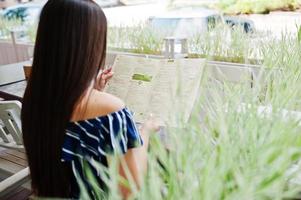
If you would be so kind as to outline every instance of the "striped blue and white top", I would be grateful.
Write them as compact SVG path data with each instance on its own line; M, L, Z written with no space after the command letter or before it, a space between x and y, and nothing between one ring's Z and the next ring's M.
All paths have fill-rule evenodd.
M121 109L121 110L102 116L91 119L68 123L65 137L62 149L62 155L61 160L72 168L73 176L71 181L72 183L70 190L74 198L78 197L79 193L79 188L77 182L79 179L83 182L87 189L91 191L92 187L83 169L86 162L87 165L97 180L101 188L105 190L105 186L100 177L100 172L96 166L95 168L95 163L97 162L107 167L107 156L118 153L126 153L128 149L143 145L142 144L142 140L138 131L131 112L126 108Z

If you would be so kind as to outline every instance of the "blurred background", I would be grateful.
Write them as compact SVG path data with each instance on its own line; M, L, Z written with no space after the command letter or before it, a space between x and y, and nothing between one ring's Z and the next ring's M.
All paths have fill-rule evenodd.
M172 37L178 39L190 39L195 42L196 36L205 35L208 31L221 24L231 27L240 28L246 33L251 34L255 41L259 38L274 36L279 39L284 32L290 34L296 34L301 23L301 14L300 10L301 0L95 0L103 9L108 19L110 29L108 42L109 40L108 48L139 53L152 53L156 54L164 50L164 39ZM0 64L7 64L27 60L31 57L33 48L31 47L34 43L36 30L40 12L46 0L0 0L0 41L0 53L8 55L0 57ZM5 50L9 47L2 41L10 41L19 45L10 51ZM196 53L194 48L190 48L192 53ZM223 38L226 42L227 37Z
M116 55L125 55L158 59L167 58L206 58L205 71L200 89L200 99L196 104L195 112L186 128L178 130L173 129L167 130L168 140L160 138L160 141L167 141L173 148L167 152L159 141L153 140L150 151L149 174L146 183L133 199L198 199L301 199L301 133L301 4L301 0L95 0L103 9L108 20L107 63L112 64ZM32 1L0 0L0 100L22 100L28 77L27 71L31 69L32 58L39 15L46 1ZM16 159L3 158L0 148L0 181L6 177L1 172L8 171L13 175L27 166L25 154L19 152ZM118 195L117 181L119 177L112 170L112 195ZM16 195L10 199L18 199L15 191L6 194ZM30 186L27 186L26 194L30 194ZM0 140L0 144L4 142L11 142L8 140ZM107 199L119 199L114 196ZM15 156L16 152L8 154Z

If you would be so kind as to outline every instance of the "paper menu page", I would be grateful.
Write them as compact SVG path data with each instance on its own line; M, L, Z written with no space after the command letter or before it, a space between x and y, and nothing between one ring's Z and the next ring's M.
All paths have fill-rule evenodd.
M171 61L167 59L158 59L130 56L118 55L113 65L114 75L106 87L106 92L110 93L122 99L126 104L134 113L134 117L136 121L142 123L148 118L150 113L159 118L162 125L166 125L177 126L178 120L180 117L183 122L187 122L192 111L194 103L197 97L200 83L204 67L204 59L178 59Z

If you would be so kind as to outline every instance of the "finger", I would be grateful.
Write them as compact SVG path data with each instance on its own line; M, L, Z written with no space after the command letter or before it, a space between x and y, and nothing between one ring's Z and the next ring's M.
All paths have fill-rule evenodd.
M99 83L99 86L102 88L104 88L106 84L106 80L105 79L101 79Z
M103 74L106 74L111 72L112 71L112 67L110 67L108 68L103 71Z
M112 70L112 66L110 65L109 65L105 68L110 71Z
M104 74L102 73L100 74L99 74L96 80L96 81L98 85L102 84L102 82L105 82Z
M114 73L112 72L111 72L107 74L102 74L101 80L102 79L107 80L111 79Z
M106 75L110 78L114 75L114 74L115 73L111 71L111 72Z
M156 114L150 113L148 119L148 121L150 121L152 125L155 129L153 130L157 131L160 130L160 125L159 127L160 122L159 118L156 117L158 116L154 115Z
M103 70L100 69L97 75L97 79L98 81L101 77L103 73Z
M112 67L110 66L108 69L109 73L110 72L112 71Z
M103 72L103 74L105 74L109 72L109 69L105 69Z

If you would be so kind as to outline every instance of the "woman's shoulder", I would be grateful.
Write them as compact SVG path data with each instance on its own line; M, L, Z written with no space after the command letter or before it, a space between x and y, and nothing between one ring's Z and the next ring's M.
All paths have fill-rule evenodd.
M123 101L117 97L107 93L98 91L96 90L92 90L87 101L84 105L79 108L76 109L76 111L73 116L71 121L77 121L94 118L101 116L105 116L111 113L121 110L125 108L125 105Z
M118 110L124 107L125 107L125 105L123 101L117 97L108 93L104 92L99 92L101 91L94 90L92 93L92 98L96 106L102 109L108 110L110 112Z
M97 110L102 113L107 114L123 109L125 106L124 102L122 100L115 96L108 93L102 92L96 90L93 90L92 94L91 92L91 100L90 104L91 108Z

